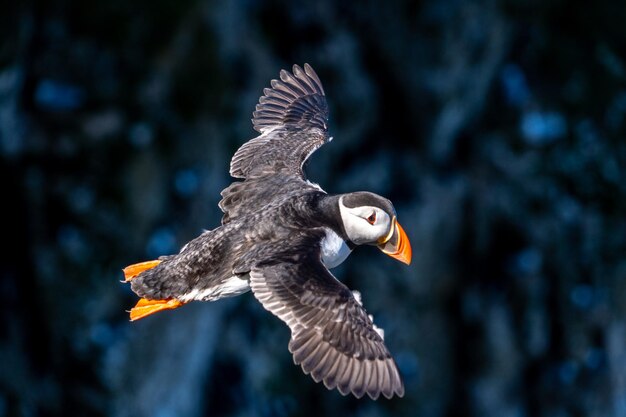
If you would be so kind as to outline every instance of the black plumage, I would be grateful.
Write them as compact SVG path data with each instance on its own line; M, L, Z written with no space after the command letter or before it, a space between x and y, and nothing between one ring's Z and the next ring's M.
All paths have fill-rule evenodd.
M410 260L410 246L398 249L399 230L404 234L395 219L395 211L389 201L374 194L362 192L342 195L328 195L318 186L307 181L303 171L303 164L314 151L331 139L327 133L328 108L321 82L311 67L306 63L303 69L294 65L292 74L281 70L280 80L272 80L272 89L265 89L254 114L253 127L262 134L244 144L231 159L230 172L233 177L245 179L224 189L219 206L224 213L221 226L205 232L184 246L179 253L125 268L125 274L134 292L142 298L131 314L133 320L163 309L174 308L193 300L208 301L243 293L250 290L266 309L285 322L291 330L290 350L296 363L317 382L322 381L330 389L336 388L344 395L351 392L359 398L366 393L375 400L381 393L387 398L404 395L404 387L395 363L384 343L382 334L353 293L330 273L326 265L340 263L356 244L350 234L369 233L367 224L376 224L375 213L378 208L389 223L379 235L359 243L377 244L386 254L393 234L395 251L391 256ZM359 207L372 211L367 218L344 213Z

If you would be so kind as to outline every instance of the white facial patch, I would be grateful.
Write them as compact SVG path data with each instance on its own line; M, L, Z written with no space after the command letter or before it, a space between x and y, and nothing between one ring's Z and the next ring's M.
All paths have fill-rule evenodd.
M353 243L358 244L374 243L388 234L391 228L391 220L389 216L385 211L378 207L370 206L361 206L352 208L346 207L343 203L343 196L339 200L339 206L344 228L348 237ZM372 224L367 218L374 219Z

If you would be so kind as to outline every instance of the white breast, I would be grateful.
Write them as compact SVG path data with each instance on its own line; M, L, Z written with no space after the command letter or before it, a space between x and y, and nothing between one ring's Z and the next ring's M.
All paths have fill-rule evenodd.
M343 239L333 231L330 229L326 229L326 234L321 243L321 247L322 261L327 268L331 269L341 264L350 254L351 250Z

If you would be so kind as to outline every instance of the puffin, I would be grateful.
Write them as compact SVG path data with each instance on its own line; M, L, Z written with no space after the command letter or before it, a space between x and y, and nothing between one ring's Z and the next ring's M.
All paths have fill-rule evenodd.
M292 72L281 70L279 79L271 80L271 88L265 88L253 114L252 123L259 135L245 143L236 151L230 163L230 175L238 179L222 191L219 206L224 213L219 227L204 232L183 246L179 253L131 265L123 269L125 280L140 299L130 311L130 320L135 321L161 311L175 309L193 301L212 301L251 292L264 308L287 324L291 332L288 348L296 365L317 382L321 381L329 390L336 389L343 395L353 394L357 399L366 395L375 400L382 394L387 399L404 396L404 385L396 364L384 342L384 332L375 325L363 306L360 295L336 279L330 270L342 263L357 246L374 245L387 255L409 265L412 253L409 239L398 221L394 207L388 199L367 191L331 195L306 178L303 167L312 153L333 139L328 132L328 107L321 81L311 66L305 63L303 68L294 64Z

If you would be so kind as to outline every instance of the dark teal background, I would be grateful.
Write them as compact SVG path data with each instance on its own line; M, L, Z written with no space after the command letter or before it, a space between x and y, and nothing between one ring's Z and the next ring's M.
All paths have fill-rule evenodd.
M263 2L251 0L202 1L128 0L92 1L51 0L4 3L0 17L0 171L3 187L3 258L0 267L0 416L422 416L435 417L626 416L626 2L488 0ZM177 251L185 242L220 223L219 191L229 184L228 161L238 146L255 136L249 119L260 94L281 69L309 62L323 80L331 112L330 130L335 139L313 156L307 173L329 193L370 190L392 199L414 249L410 268L370 248L360 248L334 273L350 287L361 291L365 306L382 328L406 382L404 399L358 400L327 391L291 363L288 327L263 309L251 294L214 303L196 303L130 324L126 312L137 299L121 282L123 266Z

